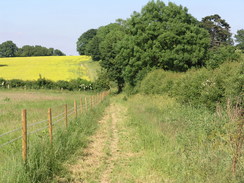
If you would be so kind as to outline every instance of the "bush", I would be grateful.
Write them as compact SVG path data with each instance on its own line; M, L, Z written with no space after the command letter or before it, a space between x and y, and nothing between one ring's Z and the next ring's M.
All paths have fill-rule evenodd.
M176 97L179 102L184 103L190 104L196 106L204 106L212 110L215 109L217 103L221 103L225 105L227 99L231 99L232 101L236 101L239 97L243 102L244 70L244 63L237 62L223 63L219 68L213 70L209 70L205 68L199 69L198 70L194 69L189 71L185 73L175 73L167 71L160 70L156 70L151 72L144 78L139 87L139 92L146 94L166 94L171 96Z
M94 84L94 89L100 91L105 90L109 90L110 88L110 83L108 75L106 71L102 70L98 75L98 77Z
M236 48L232 46L221 46L219 47L215 47L209 50L208 55L208 60L206 62L206 67L213 69L218 67L225 62L230 61L238 61L236 60L240 59L240 55L237 51L236 53Z
M170 94L174 85L176 80L180 78L183 75L180 73L173 72L161 70L155 70L151 72L142 80L142 81L140 84L139 91L145 94L163 94L165 93Z
M16 88L35 89L52 89L67 90L71 91L75 90L77 91L92 90L94 89L93 84L92 82L78 78L79 79L74 79L70 81L66 81L60 80L56 82L43 78L40 75L40 78L36 81L25 81L17 79L7 80L0 78L0 88Z

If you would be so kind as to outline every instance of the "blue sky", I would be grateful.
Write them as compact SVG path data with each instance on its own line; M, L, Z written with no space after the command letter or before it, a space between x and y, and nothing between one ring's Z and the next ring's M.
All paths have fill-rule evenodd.
M84 32L90 29L109 24L120 18L124 19L129 18L133 11L140 11L143 6L150 0L70 0L0 0L0 43L11 39L19 47L26 45L41 45L47 47L51 47L62 50L64 52L68 55L77 55L76 48L76 42L79 36ZM218 14L228 22L231 26L231 32L235 34L237 30L244 29L244 0L171 0L172 2L187 7L190 13L199 20L207 15ZM169 0L164 0L165 4L169 2Z

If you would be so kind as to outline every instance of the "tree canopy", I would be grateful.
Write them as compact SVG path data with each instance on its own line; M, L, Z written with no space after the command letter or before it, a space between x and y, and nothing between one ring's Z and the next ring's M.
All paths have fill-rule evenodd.
M213 15L207 16L202 19L201 24L202 22L202 27L206 29L209 33L211 38L211 45L212 47L216 46L220 46L220 44L228 45L232 44L232 42L230 30L230 25L223 19L217 14L215 14Z
M162 1L150 1L139 13L135 12L125 23L127 35L120 43L119 54L117 55L118 63L123 64L123 75L126 81L133 86L144 77L147 72L154 68L161 68L166 70L181 71L185 71L194 66L203 66L210 40L207 31L200 27L198 21L188 13L188 9L176 5L173 3L169 3L167 7Z
M213 63L216 61L216 57L221 58L219 52L225 52L225 57L229 50L232 55L236 52L233 48L229 24L218 15L207 16L200 22L189 13L187 8L175 4L169 1L168 6L160 0L156 1L152 0L145 5L140 12L135 12L126 20L119 19L114 23L98 28L94 37L90 39L86 46L86 53L92 56L93 60L100 60L100 65L106 70L108 78L112 81L116 81L119 93L126 83L131 86L136 86L137 83L140 82L147 73L154 69L160 69L183 72L193 67L197 68L208 65L216 67L224 61L218 60L218 63ZM241 37L236 36L239 41ZM211 54L207 53L212 50Z
M22 57L40 56L64 56L65 54L61 51L57 49L51 48L41 47L43 46L38 45L34 46L26 45L21 48L20 47L17 53L17 56Z
M17 53L18 48L15 43L14 43L11 41L5 41L7 42L2 42L4 43L0 44L0 57L12 57L16 56L16 51Z
M237 45L238 48L244 51L244 29L239 29L241 30L238 30L236 35L235 36L235 40L238 44Z
M76 44L77 46L77 50L80 55L88 55L87 50L87 46L88 44L96 34L97 33L97 29L91 29L87 31L81 35L78 39L78 40Z
M21 57L40 56L64 56L65 54L61 51L57 49L52 48L48 48L41 46L38 45L34 46L26 45L21 48L18 48L15 43L14 43L11 41L7 41L0 44L0 57Z

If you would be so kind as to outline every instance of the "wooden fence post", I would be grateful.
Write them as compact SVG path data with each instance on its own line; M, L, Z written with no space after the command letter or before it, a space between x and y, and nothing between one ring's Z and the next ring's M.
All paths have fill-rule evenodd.
M65 104L65 125L67 129L68 125L68 115L67 112L68 114L67 104Z
M74 101L74 108L75 118L77 118L77 104L75 99Z
M80 98L80 108L81 114L83 111L83 109L82 98Z
M22 109L22 158L25 163L27 159L27 112L25 108L23 111Z
M48 110L48 119L49 129L50 143L51 145L52 143L52 112L50 107Z

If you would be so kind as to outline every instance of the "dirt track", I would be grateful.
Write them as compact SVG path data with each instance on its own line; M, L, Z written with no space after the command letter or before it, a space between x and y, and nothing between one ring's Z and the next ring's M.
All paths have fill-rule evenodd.
M91 137L89 146L85 149L86 150L77 157L74 163L67 164L68 169L69 173L69 178L60 179L59 183L71 182L75 183L86 182L98 182L105 183L110 182L110 176L113 171L114 164L119 155L118 143L119 141L117 124L120 123L124 116L123 114L125 110L118 104L111 104L106 110L103 119L99 123L99 127L95 134Z

